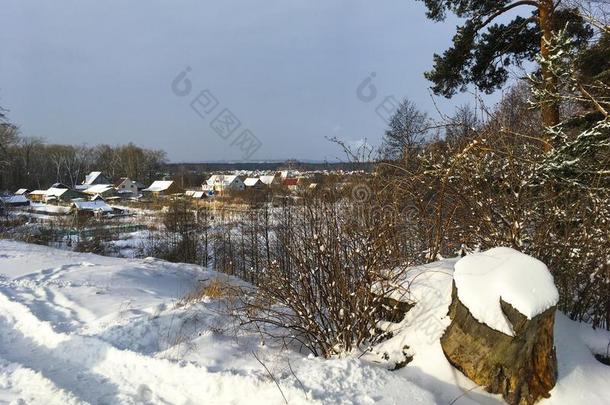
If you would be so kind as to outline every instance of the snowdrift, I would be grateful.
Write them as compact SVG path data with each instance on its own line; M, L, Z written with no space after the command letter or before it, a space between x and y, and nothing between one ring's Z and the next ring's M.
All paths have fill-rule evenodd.
M218 310L218 302L208 299L193 305L180 306L174 305L201 280L225 277L192 265L172 264L152 259L120 259L70 252L10 241L0 241L0 403L31 404L197 404L284 404L286 399L290 404L398 404L448 404L501 404L502 400L483 391L449 365L442 352L439 340L449 321L446 316L450 298L455 260L447 260L416 268L410 274L411 291L406 298L417 303L401 323L391 325L394 336L363 356L357 353L330 360L318 359L261 339L256 334L234 333L232 322ZM559 366L559 378L551 397L541 404L605 404L610 396L610 368L598 362L591 354L605 352L610 334L573 323L558 312L555 332ZM390 371L406 349L414 356L413 361L401 370ZM253 352L263 361L273 376L254 358Z

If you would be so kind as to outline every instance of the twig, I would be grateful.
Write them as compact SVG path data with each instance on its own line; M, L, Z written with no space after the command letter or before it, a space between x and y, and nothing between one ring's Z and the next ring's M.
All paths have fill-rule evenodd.
M288 404L288 402L277 380L273 375L266 365L261 361L254 351L251 352L255 358L265 369L278 388L286 404Z
M470 392L479 387L476 385L464 392L460 395L452 400L448 405L452 405L458 401L459 399L463 397Z
M295 378L301 387L301 388L305 394L307 400L309 400L309 398L306 390L303 384L299 378L297 376L295 372L294 372L290 362L290 359L287 359L288 365L290 370L292 374Z

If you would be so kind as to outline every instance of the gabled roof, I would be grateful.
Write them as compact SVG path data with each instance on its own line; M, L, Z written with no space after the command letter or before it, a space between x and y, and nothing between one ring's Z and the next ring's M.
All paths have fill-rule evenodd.
M84 184L88 184L90 185L94 183L96 179L102 175L102 172L98 171L93 171L88 175L86 175L85 180L83 183Z
M18 195L22 195L26 194L31 190L26 188L22 188L18 190L13 194Z
M224 183L226 184L230 184L234 182L236 180L242 180L238 178L240 177L236 175L227 175L229 176L224 176Z
M165 191L171 187L174 182L175 181L154 181L149 187L142 191L157 192Z
M221 175L212 175L206 180L206 184L210 186L213 186L217 181L221 181L220 180Z
M121 184L127 180L129 180L130 179L126 177L122 177L118 179L112 184L116 187L119 187Z
M299 179L297 178L285 178L282 184L284 186L297 186L299 181Z
M275 180L276 179L276 175L263 175L265 176L260 176L260 181L267 185L271 185Z
M60 197L70 189L64 188L60 188L52 187L50 188L43 193L47 197Z
M93 201L76 201L71 204L78 210L89 211L113 212L112 208L102 200L97 200Z
M262 181L258 178L247 178L244 182L245 186L250 187L255 186L256 184L261 182Z
M0 196L0 201L8 205L19 204L28 204L29 200L23 195L7 195L3 196Z
M207 181L206 179L206 183L211 186L216 184L220 184L224 186L227 186L231 184L235 181L237 180L241 180L238 175L212 175Z
M105 184L98 184L87 188L82 192L89 194L98 194L106 192L110 190L113 190L115 188L111 185Z

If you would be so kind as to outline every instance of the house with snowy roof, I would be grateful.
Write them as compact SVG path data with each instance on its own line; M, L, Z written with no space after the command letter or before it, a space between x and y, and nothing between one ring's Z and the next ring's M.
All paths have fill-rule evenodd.
M167 196L175 194L180 194L185 191L180 187L179 187L175 181L167 180L162 180L160 181L154 181L149 187L142 190L142 192L146 194L154 197Z
M71 205L78 215L83 216L98 216L114 212L114 209L108 205L105 201L100 199L93 201L74 201Z
M213 187L214 191L221 193L224 191L244 191L245 187L243 180L239 176L235 175L224 175L212 175L206 182L207 185Z
M125 198L138 197L140 191L147 188L139 182L132 180L127 177L123 177L115 181L113 185L116 191L116 195L119 197Z
M248 178L244 180L244 185L246 189L260 190L261 189L267 186L259 179L261 178Z
M63 202L68 202L74 199L81 198L83 197L83 194L77 191L72 189L66 185L62 183L54 183L49 189L45 190L35 190L28 194L29 199L33 201L44 202L56 201Z
M25 195L0 195L0 205L6 207L10 207L29 206L30 202Z
M14 195L25 195L29 194L33 190L26 188L21 188L15 192Z
M201 190L188 190L186 191L185 192L185 196L190 197L194 199L202 199L207 197L206 192Z
M75 187L77 190L84 190L89 188L94 185L103 184L112 184L109 178L103 175L102 171L93 171L85 176L85 180L79 185Z
M274 186L280 186L281 184L281 177L275 174L271 175L263 175L259 177L260 181L267 186L271 187Z
M98 195L104 198L115 196L117 192L113 185L105 184L98 184L91 186L84 190L82 192L90 196L94 196Z

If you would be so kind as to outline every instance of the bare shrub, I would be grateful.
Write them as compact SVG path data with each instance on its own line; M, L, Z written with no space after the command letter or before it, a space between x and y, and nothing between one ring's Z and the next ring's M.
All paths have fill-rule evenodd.
M162 219L162 225L150 232L148 238L141 249L143 255L155 257L173 262L192 263L207 266L210 260L209 243L210 216L207 207L195 207L190 200L183 199L177 199L169 202L168 208L164 213Z
M396 236L397 228L392 221L382 221L383 216L371 215L372 205L367 201L367 209L360 207L360 216L355 212L353 203L345 200L330 201L317 198L305 198L300 205L283 208L278 216L273 239L273 259L270 266L262 270L258 280L256 292L243 302L242 315L244 324L255 324L263 333L301 343L316 355L328 356L361 348L377 340L376 326L383 308L383 297L396 293L400 289L398 280L403 276L405 270L403 258L399 256L400 246Z

